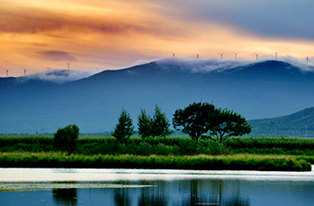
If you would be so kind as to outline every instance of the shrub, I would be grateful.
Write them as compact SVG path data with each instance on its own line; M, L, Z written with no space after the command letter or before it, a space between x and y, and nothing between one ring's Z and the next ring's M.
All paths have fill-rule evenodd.
M77 145L78 138L79 134L79 128L75 124L73 125L69 125L64 128L59 129L54 135L53 144L53 145L55 149L63 150L67 151L68 155L71 155L74 151Z

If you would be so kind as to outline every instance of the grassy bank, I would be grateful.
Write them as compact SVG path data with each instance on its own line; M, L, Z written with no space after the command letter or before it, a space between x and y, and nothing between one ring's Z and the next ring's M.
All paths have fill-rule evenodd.
M75 155L67 156L61 153L0 153L0 167L33 167L80 168L124 168L167 169L188 169L211 170L249 170L272 171L311 171L311 164L302 159L298 159L294 157L282 156L270 156L248 155L218 156L208 156L204 155L194 156L157 156L153 155L149 156L144 156L122 155L117 156L113 155L95 155L91 156L81 155Z
M139 168L199 169L224 169L257 170L308 171L310 163L314 164L314 139L288 138L231 138L222 144L207 140L194 141L189 138L177 137L171 137L157 139L151 138L144 140L140 138L134 137L126 144L121 144L111 137L84 137L79 138L77 147L73 155L67 156L54 149L52 145L53 137L6 137L2 136L0 139L0 157L1 155L0 167L95 167L106 168L110 167Z
M200 154L211 155L247 154L266 154L303 155L314 156L314 139L294 138L231 138L222 144L219 144L210 140L201 140L197 143L189 138L177 137L170 137L157 139L151 138L143 140L140 138L131 138L127 144L119 144L113 137L80 137L74 154L91 155L99 154L104 155L119 155L123 154L142 155L176 155L180 156L185 155L198 155ZM2 136L0 139L0 152L56 152L52 145L53 137L8 137Z

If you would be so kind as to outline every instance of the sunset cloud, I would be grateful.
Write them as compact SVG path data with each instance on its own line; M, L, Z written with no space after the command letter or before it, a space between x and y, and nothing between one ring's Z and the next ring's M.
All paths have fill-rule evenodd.
M291 0L283 1L275 1L265 0L258 2L243 0L238 1L224 0L220 1L184 0L179 1L115 0L30 0L26 1L18 0L2 0L0 4L0 76L5 76L5 70L10 69L10 74L15 76L22 75L22 69L26 68L33 73L48 68L64 69L69 61L75 69L81 70L96 69L117 69L131 65L140 60L148 60L171 56L173 51L179 57L195 57L197 53L202 58L220 57L221 52L226 59L234 59L234 53L239 53L239 58L254 60L256 52L261 55L270 56L277 52L282 56L290 55L300 59L314 56L312 52L314 45L314 29L308 26L308 21L313 15L309 10L313 4L309 0L305 0L298 4ZM304 14L296 13L289 15L293 8L299 8Z
M60 51L41 51L43 52L38 52L39 55L44 58L51 61L77 61L77 59L69 53Z

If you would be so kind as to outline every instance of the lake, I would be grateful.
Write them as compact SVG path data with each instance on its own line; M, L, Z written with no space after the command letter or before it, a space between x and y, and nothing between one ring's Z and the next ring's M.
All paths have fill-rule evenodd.
M314 205L314 172L270 172L248 171L210 171L188 170L153 170L131 169L34 169L0 168L0 206L23 205L65 206L104 205L112 206L129 205L144 205L176 206L199 205L244 206L254 206L261 205L265 206L280 205Z

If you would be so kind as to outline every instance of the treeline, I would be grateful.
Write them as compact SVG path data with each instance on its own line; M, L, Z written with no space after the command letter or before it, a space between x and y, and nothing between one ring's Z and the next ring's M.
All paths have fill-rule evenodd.
M314 155L314 139L290 138L248 138L244 137L240 138L230 138L223 143L215 142L209 139L205 140L193 141L191 138L185 137L148 138L144 139L135 137L130 138L127 144L121 143L112 137L100 138L79 137L74 154L91 155L101 154L102 155L119 155L123 154L138 155L174 155L178 156L185 155L197 155L202 154L211 155L246 154L275 154L298 155ZM53 146L53 137L0 137L0 152L61 152Z

